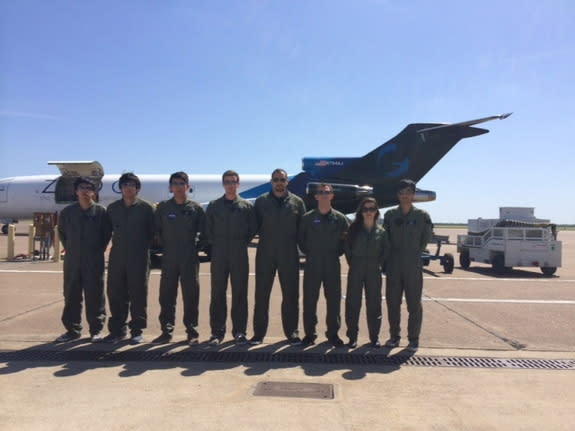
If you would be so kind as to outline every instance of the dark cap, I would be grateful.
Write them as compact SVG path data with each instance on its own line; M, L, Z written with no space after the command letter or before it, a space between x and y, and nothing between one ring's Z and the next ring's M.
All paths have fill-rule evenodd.
M95 181L88 177L78 177L74 182L74 190L78 190L79 185L84 184L91 185L95 192L97 190L96 183Z
M409 179L401 179L399 183L397 189L398 193L401 190L408 188L410 188L412 192L415 192L416 188L416 184L413 180Z

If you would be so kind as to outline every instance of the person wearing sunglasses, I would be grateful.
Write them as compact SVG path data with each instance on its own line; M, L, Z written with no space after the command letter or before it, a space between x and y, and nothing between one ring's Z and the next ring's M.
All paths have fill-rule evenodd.
M206 210L206 232L208 241L211 247L211 291L210 314L211 337L208 342L211 345L218 345L223 341L226 330L227 306L226 292L229 278L231 285L231 309L232 333L236 344L245 344L248 313L248 285L249 267L247 247L254 236L257 228L255 214L252 204L239 196L237 192L240 185L240 178L238 173L232 170L226 170L222 176L222 185L224 189L224 195L218 199L210 202Z
M131 172L123 174L118 181L122 198L110 204L107 209L107 215L113 230L112 243L108 265L107 293L111 316L108 322L109 335L104 338L105 342L115 344L126 337L128 325L131 332L130 344L139 344L144 342L142 332L147 326L147 302L150 255L150 249L154 236L154 209L150 203L137 197L142 186L139 177ZM131 319L127 326L128 311Z
M183 320L187 334L187 341L190 346L199 343L198 325L199 289L199 268L198 249L205 239L205 213L201 206L188 198L189 180L187 173L181 171L171 174L169 181L169 190L174 196L170 199L159 203L155 213L156 229L160 243L163 247L162 266L160 285L160 300L161 310L159 318L163 333L152 342L159 343L167 343L171 341L175 324L176 302L178 286L178 281L181 285L184 313Z
M414 206L413 201L416 188L416 183L409 179L404 179L399 182L397 193L399 206L386 212L384 218L384 224L390 244L390 254L386 267L386 302L387 306L390 338L385 345L389 348L399 347L400 338L400 326L402 297L405 293L408 313L408 343L407 350L414 352L418 350L423 314L421 299L423 284L421 255L432 237L432 222L428 213Z
M283 331L289 344L294 345L302 344L298 333L299 310L299 255L297 247L297 236L298 228L301 218L306 211L305 205L302 199L288 191L288 176L286 171L282 169L275 169L271 176L271 191L258 197L254 204L259 234L259 238L256 256L256 274L255 301L253 321L254 335L250 340L250 344L261 344L267 332L268 327L270 295L276 272L278 272L282 295L281 315Z
M111 237L111 229L105 208L95 202L97 186L95 181L87 177L79 177L74 181L74 186L77 202L66 207L60 212L58 220L58 232L60 240L66 252L64 263L64 308L62 316L62 322L67 332L55 339L57 343L73 341L81 337L82 326L81 317L83 296L85 298L86 314L92 342L100 342L103 338L101 332L104 326L105 318L104 271L104 254Z
M386 233L382 227L377 224L379 213L377 201L370 196L362 200L356 211L354 219L349 228L345 243L345 255L349 266L347 290L346 294L345 313L347 333L349 340L348 347L353 348L357 347L357 342L359 329L358 325L362 302L362 294L365 289L366 316L370 342L373 348L380 348L379 336L382 317L382 273L388 248Z
M328 184L320 184L315 193L315 198L317 202L317 208L306 213L301 219L298 235L298 243L301 250L306 256L303 290L303 320L305 336L301 343L305 346L316 344L317 306L321 285L323 284L327 308L326 323L327 328L326 335L329 343L335 347L343 346L343 342L338 335L341 324L340 313L341 291L341 273L339 257L343 254L344 239L349 223L344 214L332 208L331 203L334 196L332 186Z

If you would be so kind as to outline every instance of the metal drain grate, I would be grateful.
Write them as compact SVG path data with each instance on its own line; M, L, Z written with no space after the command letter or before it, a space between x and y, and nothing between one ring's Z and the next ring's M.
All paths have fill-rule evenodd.
M204 351L184 350L175 352L160 350L146 351L132 350L122 351L58 350L28 349L17 351L0 351L0 362L33 361L68 362L72 361L123 362L142 361L162 362L224 362L247 363L259 362L282 363L304 363L346 365L416 366L429 367L529 369L566 370L575 370L575 359L543 359L501 358L442 356L410 356L401 354L389 356L374 354L334 353L282 352L238 351Z
M334 390L332 384L306 383L282 382L259 382L254 393L255 396L269 396L292 397L322 399L334 399Z

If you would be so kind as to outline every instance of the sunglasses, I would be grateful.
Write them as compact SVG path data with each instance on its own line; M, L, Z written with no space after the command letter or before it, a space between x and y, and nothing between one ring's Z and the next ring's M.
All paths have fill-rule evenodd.
M334 192L327 190L323 190L322 191L318 191L317 190L316 195L330 195Z
M414 191L410 189L403 189L398 192L399 195L405 195L414 194Z
M274 177L273 179L272 177L272 182L277 183L277 182L286 183L287 181L287 179L286 178Z
M364 213L372 212L373 213L377 211L377 208L373 207L363 207L362 210L363 214Z
M233 185L238 184L238 181L234 180L224 180L223 183L225 185Z
M181 181L174 181L170 184L173 186L186 186L187 184L185 182Z
M83 191L95 191L94 187L87 185L79 185L78 188L78 190Z

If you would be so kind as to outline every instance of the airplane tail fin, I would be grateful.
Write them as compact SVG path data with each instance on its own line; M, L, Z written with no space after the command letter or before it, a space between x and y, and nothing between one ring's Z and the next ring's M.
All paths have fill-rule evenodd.
M462 139L476 136L490 132L486 129L471 126L495 119L506 119L511 113L452 124L422 123L409 124L397 135L393 138L339 171L339 177L361 179L363 184L367 183L384 185L394 183L401 178L409 178L417 182L450 150Z

